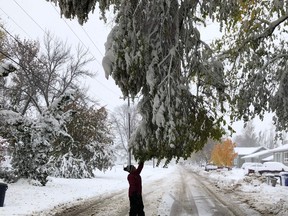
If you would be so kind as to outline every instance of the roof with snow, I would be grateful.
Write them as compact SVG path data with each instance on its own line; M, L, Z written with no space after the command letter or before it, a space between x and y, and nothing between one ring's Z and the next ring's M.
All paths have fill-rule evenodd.
M268 149L260 151L253 151L256 153L244 154L238 153L238 155L246 155L242 157L242 159L251 158L259 158L259 156L267 155L267 158L269 154L274 154L272 153L277 152L288 151L288 144L284 144L286 145L283 145L274 149ZM243 149L240 150L247 153L248 152L247 148L243 148ZM237 146L235 149L235 153L236 151ZM240 146L239 148L241 148Z
M273 161L274 160L274 156L272 155L270 156L269 156L265 158L262 159L262 161Z
M284 151L288 151L288 144L284 144L286 145L283 145L274 149L270 150L273 152L279 152Z
M253 153L242 157L242 159L249 158L259 158L259 156L267 155L268 157L269 153L271 155L274 153L270 150L272 149L266 149L268 150L264 150Z
M261 146L262 147L235 147L234 149L235 153L237 153L239 155L248 155L256 152L262 149L265 150L266 150L266 148Z

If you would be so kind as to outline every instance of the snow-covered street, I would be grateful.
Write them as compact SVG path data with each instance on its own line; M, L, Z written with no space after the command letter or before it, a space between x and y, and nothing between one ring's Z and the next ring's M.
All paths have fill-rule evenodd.
M145 205L145 209L146 215L153 216L176 216L203 215L207 216L218 215L256 215L258 214L246 207L240 206L236 208L232 201L216 195L214 190L218 188L207 187L209 183L193 172L192 172L190 168L185 168L181 166L178 166L173 172L173 178L169 178L166 176L160 179L150 182L146 182L143 188L143 197ZM55 216L84 216L91 215L104 216L108 215L127 216L129 209L129 203L127 197L127 190L121 190L119 191L107 196L101 196L82 203L82 205L73 206L68 208L64 206L64 211L59 209Z
M230 213L225 215L237 215L237 211L234 212L236 206L241 211L246 210L245 215L258 215L278 215L282 216L287 215L288 211L287 201L288 195L288 187L280 186L278 183L275 188L267 184L264 178L252 176L245 177L241 169L234 169L230 171L221 170L206 172L203 168L190 165L183 167L179 165L171 165L167 168L154 168L150 165L145 164L144 168L141 174L143 181L143 196L146 215L153 216L153 215L168 216L175 214L180 215L214 215L223 207L229 209ZM17 215L36 215L34 216L58 215L62 211L66 209L62 215L88 215L82 211L94 211L94 215L113 215L117 216L126 215L129 210L127 173L123 171L123 166L117 166L105 173L96 172L96 178L92 179L67 179L49 178L48 184L44 187L32 185L25 180L21 180L16 183L9 184L4 203L4 207L0 208L0 215L8 216ZM209 193L213 192L217 203L201 191L195 178L200 178L201 184L208 187ZM185 183L182 189L178 186L181 181ZM187 200L190 195L194 198Z

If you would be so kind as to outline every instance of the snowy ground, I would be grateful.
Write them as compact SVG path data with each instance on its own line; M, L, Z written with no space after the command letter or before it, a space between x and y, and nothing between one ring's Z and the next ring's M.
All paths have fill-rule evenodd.
M275 215L284 216L288 215L288 186L281 186L279 180L274 188L270 183L268 186L266 178L267 177L254 174L250 174L249 176L244 176L244 170L238 169L233 169L230 171L213 171L207 172L202 169L198 167L194 167L195 171L202 176L205 176L210 179L210 182L213 182L217 188L223 192L229 194L233 194L234 197L241 202L248 204L252 208L258 211L262 215Z
M66 179L50 178L46 187L34 186L26 180L21 180L16 183L8 185L8 189L5 196L4 207L0 208L0 215L6 216L19 215L47 215L54 208L69 203L79 203L86 199L97 196L108 195L114 192L128 188L127 175L122 166L117 166L105 173L100 172L96 172L96 178L92 179ZM221 191L232 194L238 200L246 203L257 210L263 215L288 215L288 187L277 185L273 187L267 184L264 178L260 178L255 176L245 177L242 170L236 169L229 171L217 171L205 172L201 167L192 167L197 173L210 179L213 184ZM168 186L173 188L172 182L176 172L177 166L172 165L167 168L154 168L150 165L145 165L141 175L143 180L143 190L145 190L145 186L164 177L171 184ZM169 215L172 199L168 196L163 196L158 207L158 215Z
M5 195L4 207L0 208L0 216L25 215L45 215L45 213L57 206L58 207L67 203L76 203L97 196L104 195L108 195L116 191L127 189L127 201L128 199L128 188L127 175L128 173L123 171L123 166L116 166L104 173L99 171L96 172L96 178L92 179L68 179L50 178L46 186L45 187L32 185L32 183L22 179L16 183L8 184L8 189ZM176 166L171 166L168 168L154 168L150 165L145 165L141 174L143 185L144 185L162 178L166 176L171 176ZM44 213L38 214L36 212L44 212Z

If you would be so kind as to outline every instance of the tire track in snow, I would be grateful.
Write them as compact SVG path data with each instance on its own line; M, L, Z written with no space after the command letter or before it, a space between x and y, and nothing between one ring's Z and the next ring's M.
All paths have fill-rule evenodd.
M51 215L58 216L108 216L127 216L129 213L129 208L128 187L127 189L119 191L109 195L105 196L99 196L82 202L76 205L70 206L64 206L58 209L57 213ZM143 193L144 211L147 216L158 216L158 208L166 189L162 185L166 185L167 179L162 178L158 180L153 181L147 184L143 184Z

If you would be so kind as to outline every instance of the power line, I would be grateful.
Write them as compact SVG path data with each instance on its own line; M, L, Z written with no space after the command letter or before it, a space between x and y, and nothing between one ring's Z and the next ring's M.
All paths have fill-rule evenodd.
M89 51L94 58L100 66L102 66L95 56L91 53L91 52L88 48L80 38L70 26L64 18L63 20L67 26L71 31L77 38L87 50L89 50ZM55 7L52 3L51 1L51 4L56 12L60 15L56 8ZM98 47L97 49L99 50Z
M22 6L18 4L15 0L13 0L22 10L28 17L30 17L31 20L41 29L42 29L42 30L45 34L45 31L32 17L26 12Z
M45 30L38 24L32 16L30 16L30 14L26 12L26 10L19 4L14 0L13 0L22 10L37 26L42 30L44 34L47 34ZM74 31L67 23L65 19L64 21L69 28L72 32L82 44L88 51L89 49L87 47L79 37ZM90 52L91 54L98 63L100 64L93 54ZM58 14L58 12L54 6L52 5L57 12Z
M25 47L22 43L21 41L20 41L15 37L6 29L2 26L0 26L7 34L11 37L19 44L23 47ZM41 63L44 65L44 64L41 59L37 58L39 57L35 55L34 57ZM30 52L30 50L27 51Z
M100 50L89 35L83 27L81 24L81 27L88 39L90 40L97 50L101 55L102 57L104 56ZM69 28L75 35L81 42L80 38L76 35L76 34L71 28L67 22L66 23L65 19L63 20L65 23ZM59 11L58 11L52 2L50 2L54 9L57 13L58 14L60 15Z
M67 26L78 39L85 47L85 48L89 50L89 51L95 59L98 64L99 64L101 68L102 66L102 65L97 59L91 52L79 37L66 21L64 18L63 20ZM92 43L101 55L103 56L102 52L100 50L97 46L93 41L91 38L82 26L81 27L88 38ZM119 94L115 92L99 81L95 78L95 80L110 91L116 95L120 95ZM56 8L52 3L51 1L51 4L54 9L57 13L58 14L60 15L59 11Z
M82 44L90 53L94 58L98 64L102 67L102 65L97 59L91 52L87 47L85 44L76 33L69 25L66 21L67 20L63 20L70 30ZM20 7L23 12L44 32L44 34L47 34L43 28L37 23L33 17L29 15L23 7L14 0L13 1L18 5L16 6ZM88 34L85 30L86 29L82 28L84 31L86 35L92 43L96 48L101 55L103 56L103 55L99 49ZM95 80L107 89L116 95L119 96L119 94L115 92L111 89L95 78ZM22 45L11 33L10 35L10 32L3 28L7 33L8 34L15 40ZM55 11L59 14L59 13L53 4L51 3ZM36 55L35 57L41 62L41 61ZM19 26L14 20L13 22L18 26ZM7 16L9 15L5 13ZM21 29L23 30L22 27Z
M16 23L12 17L11 17L4 11L0 8L0 9L8 18L9 19L19 28L29 37L31 38L31 36L20 26Z
M24 72L25 70L26 74L27 72L25 67L21 65L13 59L7 54L6 54L0 50L0 54L1 53L6 57L22 68ZM22 41L20 41L10 33L7 29L0 25L1 28L11 37L19 44L24 47L24 45L20 42ZM95 79L97 82L110 91L116 95L119 96L119 94L115 92L102 83L96 79ZM39 56L34 56L38 61L44 65L45 64L41 61L42 60L37 57ZM30 52L30 50L27 51Z
M81 26L81 27L86 35L95 47L102 56L103 57L104 56L100 50L96 45L89 35L88 34L85 29Z
M7 58L19 66L24 70L24 67L17 62L13 59L7 54L5 53L1 50L0 49L0 53Z

